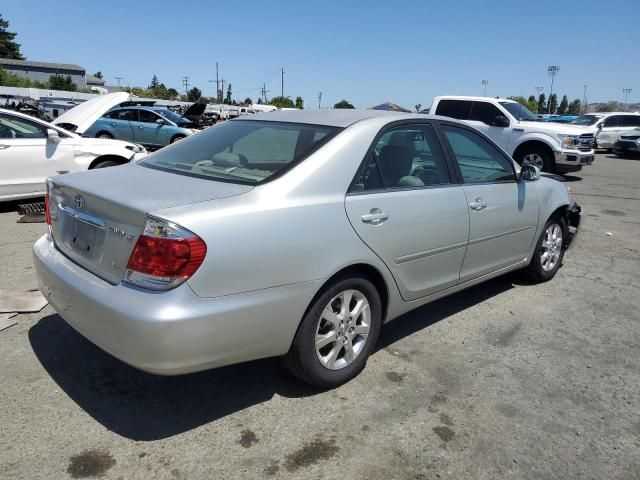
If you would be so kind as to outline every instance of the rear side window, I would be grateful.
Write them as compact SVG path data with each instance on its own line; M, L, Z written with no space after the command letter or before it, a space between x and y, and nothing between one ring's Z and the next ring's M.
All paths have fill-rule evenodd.
M502 112L495 106L489 103L485 102L473 102L469 120L473 120L482 122L488 125L495 125L497 116L504 116Z
M625 115L620 117L619 126L624 127L635 127L640 126L640 115Z
M472 102L463 100L440 100L437 106L435 114L461 120L468 120L470 116Z
M382 134L364 164L352 187L352 191L359 191L376 190L382 188L400 188L430 186L448 184L450 180L443 153L431 125L425 124L396 126Z
M262 182L300 162L335 136L341 129L337 127L266 121L243 120L226 122L188 137L149 156L138 164L148 167L196 177L247 184L256 184Z
M125 110L118 110L110 112L104 115L107 118L120 120L131 121L136 121L137 117L136 110L130 109Z
M618 126L618 122L619 116L614 115L608 117L604 119L603 126L606 127L613 127Z
M511 181L515 181L515 174L513 166L501 153L498 149L478 134L465 129L443 124L442 128L452 150L465 183L479 183Z

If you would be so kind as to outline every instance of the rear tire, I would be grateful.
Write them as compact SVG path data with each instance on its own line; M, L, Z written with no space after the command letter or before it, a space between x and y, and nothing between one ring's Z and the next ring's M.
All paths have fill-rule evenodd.
M92 169L97 169L110 167L120 165L118 162L111 160L105 160L94 165Z
M529 165L537 166L542 171L552 173L555 167L555 161L550 156L548 152L543 148L533 146L531 147L526 147L520 151L515 159L520 166Z
M294 375L305 382L320 388L334 388L352 379L364 369L367 359L375 347L382 322L382 308L380 294L369 279L359 276L339 279L328 285L312 304L303 318L289 351L283 360L286 367Z
M545 282L553 278L562 264L565 249L564 245L568 233L565 220L559 216L553 216L547 221L541 234L536 244L532 259L529 265L526 269L527 276L533 281L537 283Z
M170 144L172 144L177 142L187 137L184 135L177 135L173 137L172 137L170 141Z
M99 132L96 136L96 138L105 139L114 139L113 135L107 132Z

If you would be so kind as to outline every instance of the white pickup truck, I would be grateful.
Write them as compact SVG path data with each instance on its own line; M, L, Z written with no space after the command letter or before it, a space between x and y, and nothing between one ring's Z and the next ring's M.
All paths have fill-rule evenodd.
M585 165L590 165L594 159L594 134L579 127L549 122L537 121L536 116L525 107L512 100L498 98L458 96L440 96L435 98L430 110L431 114L454 118L465 121L485 134L511 155L513 159L521 165L534 165L546 172L566 173L579 171Z

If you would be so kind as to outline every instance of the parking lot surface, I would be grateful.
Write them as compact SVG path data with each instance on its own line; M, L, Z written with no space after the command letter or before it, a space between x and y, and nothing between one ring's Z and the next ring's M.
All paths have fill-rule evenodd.
M361 376L334 391L313 391L289 375L274 358L181 377L157 377L134 370L98 349L68 326L49 306L37 314L19 315L17 325L0 332L0 479L44 479L89 478L124 479L320 478L331 479L640 479L640 161L598 155L594 165L564 179L584 211L582 231L554 280L533 286L516 274L502 277L426 306L385 326L378 347ZM45 230L44 224L17 224L18 215L5 206L0 208L0 276L5 290L32 288L36 282L31 261L31 245Z

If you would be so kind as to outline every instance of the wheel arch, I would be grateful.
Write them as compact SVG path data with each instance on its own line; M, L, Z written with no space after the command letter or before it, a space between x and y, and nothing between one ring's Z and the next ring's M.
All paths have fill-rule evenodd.
M555 155L552 147L546 142L540 139L532 138L533 139L528 139L519 144L515 149L512 156L517 163L519 156L525 151L529 149L539 148L545 151L551 160L554 161Z
M105 154L107 155L102 155L95 158L90 164L88 170L94 169L96 165L105 161L112 161L116 162L121 165L128 163L129 159L118 155L110 154Z

